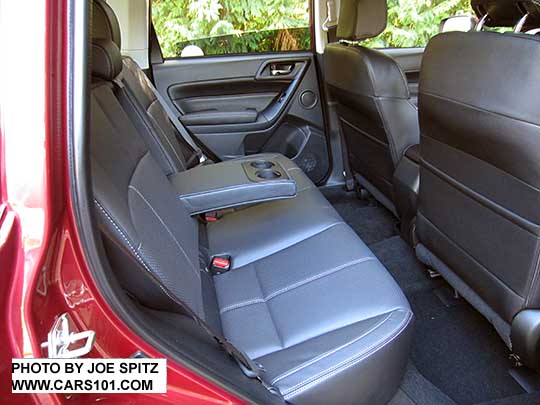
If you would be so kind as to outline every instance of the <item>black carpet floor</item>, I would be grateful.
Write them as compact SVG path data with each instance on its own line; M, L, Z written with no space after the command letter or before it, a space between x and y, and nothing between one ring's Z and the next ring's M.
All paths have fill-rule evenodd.
M398 395L414 404L448 403L475 404L492 401L498 404L509 403L538 403L538 396L525 395L523 390L508 373L510 363L508 359L509 351L488 322L462 299L454 300L450 289L443 280L429 278L423 266L417 261L413 251L395 232L396 218L373 199L359 200L354 193L346 193L340 186L322 190L334 207L372 250L394 277L405 293L415 314L415 333L409 369ZM451 298L444 302L435 293L440 293Z

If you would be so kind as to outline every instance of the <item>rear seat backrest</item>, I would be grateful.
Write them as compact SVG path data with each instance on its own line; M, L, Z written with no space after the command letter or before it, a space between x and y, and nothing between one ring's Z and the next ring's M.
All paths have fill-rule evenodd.
M91 101L91 147L93 183L96 211L101 218L104 234L113 236L109 239L121 244L120 251L110 255L118 260L127 260L122 254L136 258L140 272L123 277L128 284L128 289L139 289L133 293L151 307L167 307L170 293L186 302L199 316L204 317L199 257L198 224L196 219L191 218L182 203L177 198L168 181L115 97L110 83L98 82L93 85ZM156 283L156 277L167 288L167 293ZM120 271L127 266L113 266Z
M193 151L180 140L180 136L168 117L167 113L156 97L144 73L131 57L122 57L123 67L120 76L116 79L121 81L131 95L135 98L139 108L144 108L144 117L140 117L143 126L150 125L152 129L143 134L145 141L152 150L154 157L166 175L186 170L187 162ZM93 10L93 39L111 41L121 50L121 39L119 23L112 9L101 0L95 0ZM120 101L124 108L134 109L125 96Z
M148 140L148 142L156 145L159 152L153 155L158 159L164 162L165 172L168 175L172 173L184 171L187 167L187 160L191 157L192 151L189 147L181 144L179 140L179 135L176 129L171 122L166 112L157 99L153 91L149 88L149 84L145 77L144 73L132 59L128 57L123 57L122 83L126 86L127 90L145 110L146 118L150 123L153 129L153 138Z

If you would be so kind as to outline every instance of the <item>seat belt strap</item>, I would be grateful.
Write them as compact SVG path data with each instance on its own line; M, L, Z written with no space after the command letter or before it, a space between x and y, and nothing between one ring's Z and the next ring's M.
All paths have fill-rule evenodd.
M157 90L153 84L147 76L143 74L144 79L149 88L150 88L158 101L161 105L165 111L169 119L180 135L184 140L193 150L194 154L189 160L195 159L195 157L199 159L199 163L205 162L206 157L188 132L184 126L180 121L177 115L171 108L168 103L164 98ZM192 162L188 162L188 166L189 164Z
M266 380L264 367L250 358L246 353L236 347L223 336L214 332L210 326L188 305L169 290L154 274L147 272L159 286L163 293L167 296L176 304L180 311L191 318L206 334L217 342L220 346L238 365L243 374L248 378L258 380L271 394L276 396L285 401L279 389Z
M251 379L256 379L273 395L278 396L280 399L285 400L277 387L266 381L264 376L265 370L263 366L253 360L246 354L231 343L224 337L214 332L211 327L186 304L181 300L177 298L174 298L174 302L179 306L184 313L192 318L196 324L200 326L203 331L214 339L236 362L244 375ZM173 294L167 293L170 297Z

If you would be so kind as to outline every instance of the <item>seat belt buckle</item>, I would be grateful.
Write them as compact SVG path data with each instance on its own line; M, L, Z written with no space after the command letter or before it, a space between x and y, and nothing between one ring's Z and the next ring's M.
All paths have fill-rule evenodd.
M231 266L231 257L229 256L216 256L211 259L211 260L209 269L212 275L218 275L226 272L230 270Z
M219 220L219 216L218 211L211 211L204 214L204 218L207 223L211 222L215 222Z

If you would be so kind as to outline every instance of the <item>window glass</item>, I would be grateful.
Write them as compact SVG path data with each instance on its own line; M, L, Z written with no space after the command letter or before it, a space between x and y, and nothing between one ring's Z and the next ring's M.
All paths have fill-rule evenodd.
M155 29L164 57L192 56L272 52L306 50L310 49L309 8L310 0L152 0L152 18Z
M362 46L367 46L375 48L391 48L424 47L432 37L438 33L440 24L443 19L450 16L466 14L470 15L474 15L470 5L470 0L388 0L388 22L387 27L383 33L377 37L362 42Z

